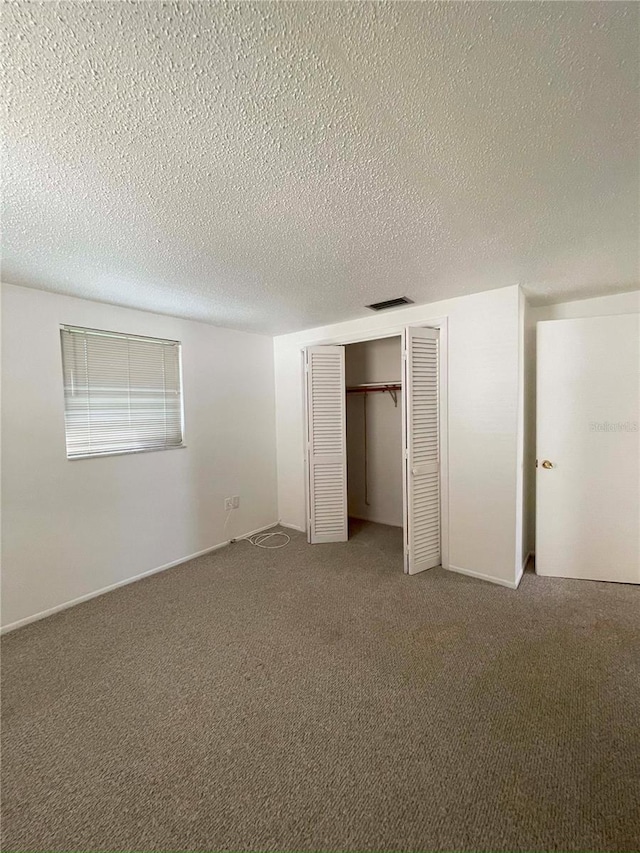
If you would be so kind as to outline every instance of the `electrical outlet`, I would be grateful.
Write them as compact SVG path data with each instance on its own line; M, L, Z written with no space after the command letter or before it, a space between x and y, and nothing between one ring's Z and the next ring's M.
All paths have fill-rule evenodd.
M232 505L235 509L239 508L240 502L240 497L236 495L232 497Z
M233 498L229 497L224 499L224 507L225 511L229 511L233 509L234 507L233 502Z

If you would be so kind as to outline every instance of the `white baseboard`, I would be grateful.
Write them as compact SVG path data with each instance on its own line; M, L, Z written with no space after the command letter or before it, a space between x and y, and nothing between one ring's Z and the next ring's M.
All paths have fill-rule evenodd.
M450 564L447 570L468 576L512 589L516 589L519 583L520 577L515 581L511 581L491 576L471 570L451 565Z
M232 542L245 540L253 536L277 526L280 522L273 522L264 526L237 537L230 541Z
M0 627L0 634L3 635L17 629L112 591L116 589L136 582L145 578L177 566L225 547L230 544L231 540L227 540L220 543L176 560L94 591L64 603ZM244 539L275 526L278 522L274 522L234 539L236 540Z
M529 551L526 555L524 559L520 570L517 576L515 586L518 587L526 570L527 566L529 562L533 557L533 552Z
M305 528L292 524L283 522L281 519L278 523L281 527L294 530L302 533L306 533Z

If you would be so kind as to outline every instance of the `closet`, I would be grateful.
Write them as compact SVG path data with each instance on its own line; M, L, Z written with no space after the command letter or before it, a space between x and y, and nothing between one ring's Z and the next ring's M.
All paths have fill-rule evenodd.
M347 466L347 500L350 534L357 530L359 537L375 536L390 547L397 543L401 561L402 559L403 492L402 392L402 359L401 338L398 336L350 344L345 347ZM386 530L375 530L371 525L386 525Z
M402 561L405 573L412 574L446 563L446 494L447 490L446 457L446 356L441 348L441 327L405 327L401 335L340 345L322 344L304 349L306 449L307 540L312 544L348 541L350 516L370 524L402 528Z

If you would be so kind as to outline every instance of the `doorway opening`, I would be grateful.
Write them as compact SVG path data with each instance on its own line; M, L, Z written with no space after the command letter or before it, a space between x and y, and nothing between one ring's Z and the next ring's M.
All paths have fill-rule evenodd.
M402 346L401 335L345 345L347 491L348 519L348 537L381 548L389 556L397 557L399 567L403 567L403 489Z
M391 536L401 536L404 573L415 574L440 565L448 567L447 371L446 318L426 327L406 326L379 338L309 346L303 351L305 378L307 537L310 544L348 541L351 516L351 534L364 537L372 535L372 525L384 525Z

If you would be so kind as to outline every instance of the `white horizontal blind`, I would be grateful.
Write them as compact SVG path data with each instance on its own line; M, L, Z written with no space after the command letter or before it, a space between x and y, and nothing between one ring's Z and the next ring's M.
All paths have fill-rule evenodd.
M62 327L61 334L64 386L67 457L73 458L179 447L182 443L182 402L180 372L180 343L175 341L132 336L73 327Z

